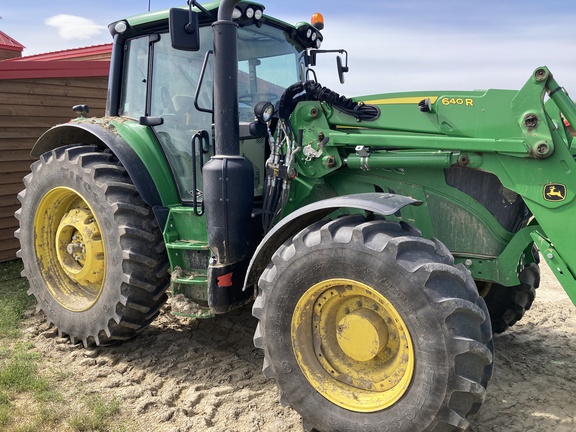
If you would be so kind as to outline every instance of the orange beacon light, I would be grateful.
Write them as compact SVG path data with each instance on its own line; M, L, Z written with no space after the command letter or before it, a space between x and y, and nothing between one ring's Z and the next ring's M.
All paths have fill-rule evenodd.
M323 30L324 28L324 18L322 14L320 13L314 13L311 19L311 23L315 28L319 30Z

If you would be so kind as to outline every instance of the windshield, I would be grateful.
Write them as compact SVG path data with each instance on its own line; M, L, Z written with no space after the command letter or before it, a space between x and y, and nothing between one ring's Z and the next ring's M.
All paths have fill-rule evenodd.
M163 117L163 124L153 127L169 161L183 201L190 201L195 195L201 199L201 165L212 155L212 113L206 112L212 110L213 55L208 56L207 66L202 82L200 78L207 51L212 50L212 27L200 28L201 50L196 52L183 51L172 48L169 34L151 35L128 41L125 56L125 67L121 108L122 116L137 117L143 115ZM301 81L302 55L283 29L265 24L260 27L253 25L238 28L239 114L241 123L254 121L253 107L260 101L270 101L276 103L286 88L296 82ZM193 153L192 144L194 135L195 148Z
M250 26L238 29L238 47L239 71L238 75L239 85L238 91L239 95L240 121L253 121L253 108L256 103L262 101L268 101L276 103L286 88L301 80L301 56L298 50L289 40L284 31L271 26Z

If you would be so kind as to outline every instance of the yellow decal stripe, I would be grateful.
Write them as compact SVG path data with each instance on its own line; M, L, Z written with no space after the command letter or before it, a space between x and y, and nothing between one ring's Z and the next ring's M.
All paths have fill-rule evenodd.
M376 105L401 104L417 104L421 101L425 99L430 99L431 104L435 103L439 96L414 96L412 97L390 98L386 99L382 99L370 100L364 101L365 104Z

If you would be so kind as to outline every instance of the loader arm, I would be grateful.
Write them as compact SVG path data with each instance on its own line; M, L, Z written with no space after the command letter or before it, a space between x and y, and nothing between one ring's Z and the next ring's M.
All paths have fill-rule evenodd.
M523 132L531 154L530 159L521 159L499 155L494 161L494 171L507 174L501 177L503 184L521 195L540 227L532 232L531 236L541 253L572 301L576 306L576 254L574 250L573 242L576 237L576 225L572 222L576 217L576 163L570 135L561 133L565 128L563 118L570 124L576 124L576 107L563 88L557 83L552 74L546 67L539 67L515 98L511 107ZM552 103L544 104L544 98L547 93ZM490 169L491 162L487 161L486 168Z

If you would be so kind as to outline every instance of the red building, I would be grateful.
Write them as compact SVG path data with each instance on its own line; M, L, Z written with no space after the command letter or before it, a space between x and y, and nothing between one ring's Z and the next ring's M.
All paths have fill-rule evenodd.
M25 47L21 44L9 36L4 33L5 32L0 31L0 61L3 60L22 56L22 52Z
M24 46L4 33L0 31L0 262L15 259L19 244L13 233L19 225L13 215L20 206L16 195L23 189L22 178L29 173L33 160L30 155L31 149L38 138L52 126L69 121L75 115L70 108L77 104L87 104L90 108L90 115L103 116L105 109L108 76L111 51L111 44L94 46L47 53L22 57Z

